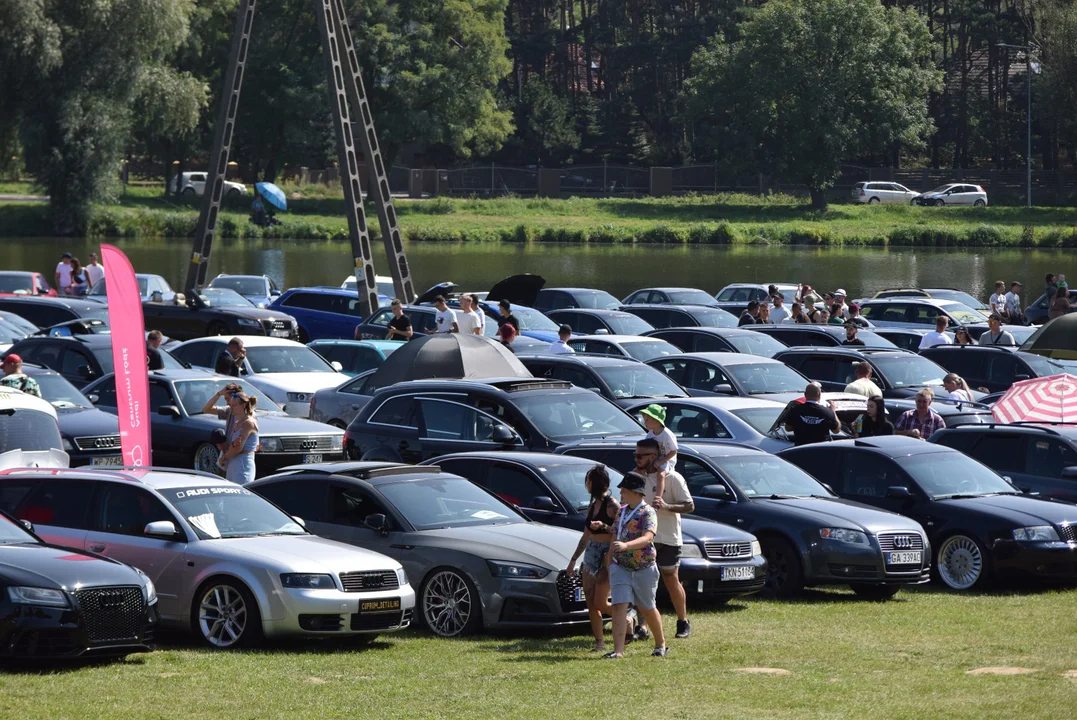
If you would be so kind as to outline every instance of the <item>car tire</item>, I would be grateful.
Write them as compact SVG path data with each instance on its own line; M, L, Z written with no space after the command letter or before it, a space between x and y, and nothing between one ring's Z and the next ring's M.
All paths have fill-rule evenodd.
M232 188L227 191L226 196L231 199L234 199L239 197L241 193L237 188Z
M230 577L211 578L201 585L195 594L191 612L192 627L201 644L212 649L225 650L256 647L263 637L260 613L255 597L242 582Z
M870 205L875 204L879 204L881 200L877 197L871 197L868 201L869 206Z
M783 538L773 537L760 538L762 546L763 554L768 563L764 592L774 597L789 597L797 595L802 591L804 586L803 573L799 554L791 543Z
M943 207L945 203L944 204L944 200L938 199L934 201L934 206L937 207Z
M327 424L333 427L343 430L347 430L347 425L342 421L338 419L332 419Z
M440 637L455 637L473 634L482 628L482 604L474 585L466 575L457 569L446 567L440 567L430 571L420 589L418 614L420 622L429 630Z
M986 206L986 202L983 200L979 199L974 202L974 206L977 207L982 207Z
M883 601L893 598L901 589L900 585L851 584L850 587L856 595L866 600Z
M220 456L220 452L214 444L206 442L198 445L193 453L192 468L195 470L224 477L224 473L217 464L217 462Z
M988 584L990 576L989 562L984 547L974 538L968 535L956 533L940 542L936 551L934 572L938 579L951 590L961 591L980 590Z
M228 327L225 323L218 321L214 321L207 326L206 336L218 336L230 334Z
M181 195L188 197L193 197L196 193L194 187L188 186L181 191Z

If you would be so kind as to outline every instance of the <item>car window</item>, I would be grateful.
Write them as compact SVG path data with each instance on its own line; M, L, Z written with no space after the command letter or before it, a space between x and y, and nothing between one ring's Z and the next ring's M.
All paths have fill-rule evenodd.
M533 477L530 471L520 467L502 463L492 463L488 469L485 479L481 484L487 490L501 499L510 504L525 508L531 508L536 506L534 501L538 497L551 497L550 489Z
M478 481L481 479L488 465L485 461L472 458L450 458L452 459L438 460L436 464L444 472L458 475L481 485Z
M18 516L17 509L29 494L38 484L35 480L25 480L23 481L8 481L0 484L0 509L13 516Z
M378 424L391 425L412 428L418 427L415 417L413 396L402 396L387 400L380 406L370 418L369 422Z
M94 483L70 480L49 480L40 483L25 497L15 513L20 520L27 520L34 524L79 529L88 529L88 520L87 513L90 506L93 493Z
M421 437L436 440L454 440L478 442L492 442L493 428L499 424L497 419L464 404L437 399L419 398L416 403L419 407L422 419L421 430Z
M63 352L63 348L58 342L48 342L46 343L32 343L27 346L25 350L19 347L19 352L22 353L24 361L42 365L53 370L60 371L62 367L60 362L60 358Z
M309 346L313 350L323 357L327 362L339 362L345 369L349 369L354 355L356 351L355 347L347 345L332 343L327 343L323 344L313 344Z
M568 313L552 313L550 317L554 322L567 324L576 332L587 334L594 334L598 329L603 327L601 323L595 317L586 314Z
M692 407L673 404L666 404L666 425L676 437L688 439L706 439L731 438L730 433L722 423L708 411ZM643 416L637 415L641 422Z
M295 292L287 297L281 304L286 307L328 312L332 310L333 302L335 298L331 295L319 293Z
M196 367L214 368L217 357L224 348L224 344L216 341L205 341L184 344L169 352L177 359Z
M626 366L596 366L593 371L607 384L614 398L659 397L664 396L681 397L685 396L684 391L673 382L670 378L659 371L643 364L634 363Z
M1025 455L1029 439L1024 434L992 433L983 435L968 454L975 459L998 472L1025 472Z
M937 317L943 313L937 308L931 305L915 304L909 306L906 312L905 322L927 325L934 325Z
M963 349L949 347L951 348L934 348L924 355L930 359L952 372L956 373L967 379L981 379L985 377L985 367L988 353L974 351L970 352Z
M1062 473L1065 468L1077 466L1077 452L1065 442L1055 439L1047 439L1031 436L1029 439L1028 452L1025 472L1029 474L1057 479L1062 477Z
M785 344L774 338L764 333L748 333L744 335L738 335L728 338L728 342L734 346L739 352L766 357L772 357L786 348ZM708 336L700 336L697 342L697 351L707 351L713 348L709 347L703 347L702 342L705 339L714 343L713 349L721 350L720 341L716 338Z
M353 348L355 357L349 362L341 361L345 369L355 373L362 373L379 367L383 361L380 353L372 348L360 347Z
M656 334L651 337L657 337L675 346L685 352L691 352L693 349L692 344L695 333L684 331L668 330Z
M874 453L853 451L843 453L839 492L848 496L862 496L880 498L885 497L889 486L908 484L902 479L900 471L890 460Z
M585 352L589 354L596 354L612 356L622 356L622 352L610 343L602 341L589 340L587 341L568 342L569 346L573 348L576 352Z
M777 363L762 363L758 364L737 364L728 366L729 371L741 386L744 392L750 395L777 393L802 392L807 384L806 378L795 370L786 365Z
M672 322L670 314L664 310L649 308L632 308L631 312L649 323L656 328L663 328L681 324Z
M387 328L393 316L391 309L384 309L376 312L366 321L366 324L374 326Z
M143 536L146 525L153 522L168 521L175 523L175 517L159 499L144 489L128 484L108 482L102 484L97 510L97 527L101 532L134 536Z
M722 485L728 487L720 477L708 466L696 460L679 454L676 470L684 477L691 495L700 495L704 487L711 485Z
M389 524L390 530L398 529L393 516L387 509L381 501L362 488L341 483L329 483L329 522L335 524L356 527L364 527L366 519L372 514L384 514Z
M1007 386L1011 384L1014 380L1014 375L1018 373L1020 364L1018 358L1008 352L998 351L1000 352L992 352L987 364L988 367L986 375L987 381L993 383L998 383Z
M304 346L262 346L247 348L247 360L254 372L258 374L267 373L325 372L333 373L334 369L315 352Z
M82 352L69 348L64 352L61 367L58 372L65 375L87 378L86 371L92 370L92 366L90 358ZM86 368L81 373L80 368Z
M840 380L837 376L837 368L832 357L826 356L807 356L797 368L801 374L814 381L831 382L837 382Z
M97 395L98 399L94 406L114 409L118 407L117 402L114 378L109 378L96 385L92 390L88 390L87 393Z
M587 389L599 387L599 382L588 372L580 368L563 365L555 365L552 369L552 377L559 380L567 381L578 387ZM544 372L544 376L550 376L550 372Z
M711 364L700 361L688 361L686 375L687 387L710 392L716 392L716 386L724 384L731 385L731 381L723 371Z
M408 313L412 323L414 330L425 334L430 334L436 331L436 316L434 312L412 311ZM483 326L490 326L494 324L488 321Z
M170 390L167 384L159 381L152 381L149 386L150 394L149 399L151 411L155 412L162 407L175 404Z
M296 516L308 522L321 522L326 520L326 494L328 483L324 480L313 478L308 479L296 478L266 485L257 489L258 493L273 503L290 516Z
M642 434L641 426L609 401L595 393L584 391L567 392L563 391L554 393L516 393L513 398L517 407L547 438L559 442L565 442L586 437L617 435Z

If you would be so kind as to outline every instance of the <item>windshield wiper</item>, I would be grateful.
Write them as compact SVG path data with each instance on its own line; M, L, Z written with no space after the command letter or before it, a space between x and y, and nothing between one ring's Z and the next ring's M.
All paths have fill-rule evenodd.
M767 499L777 500L792 499L796 499L796 496L788 495L770 494L772 495L767 496L766 495Z

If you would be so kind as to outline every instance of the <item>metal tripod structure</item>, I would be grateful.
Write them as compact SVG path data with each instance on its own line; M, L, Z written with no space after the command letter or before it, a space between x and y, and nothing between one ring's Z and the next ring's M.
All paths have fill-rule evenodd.
M353 115L360 149L367 160L370 176L368 193L376 208L396 296L406 303L415 299L414 287L402 242L385 169L378 144L372 116L342 0L312 0L320 31L326 68L330 103L337 140L338 162L344 194L353 261L360 300L364 301L366 316L374 313L379 306L369 234L363 204L355 139L353 135ZM185 285L187 292L203 287L206 279L221 202L257 0L240 0L207 176L207 180Z

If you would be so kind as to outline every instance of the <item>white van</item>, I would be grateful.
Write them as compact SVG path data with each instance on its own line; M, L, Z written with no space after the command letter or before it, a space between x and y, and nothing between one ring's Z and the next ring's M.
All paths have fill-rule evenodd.
M64 450L55 408L47 401L11 388L0 387L0 470L20 467L68 468L71 459Z

